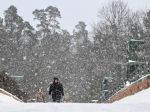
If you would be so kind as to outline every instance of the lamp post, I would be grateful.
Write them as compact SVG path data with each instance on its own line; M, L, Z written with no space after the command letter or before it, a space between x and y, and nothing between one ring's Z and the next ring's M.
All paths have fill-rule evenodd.
M145 41L143 40L137 40L131 39L128 43L128 57L127 61L128 59L127 66L127 75L126 77L129 82L130 79L131 81L134 76L134 75L138 74L135 72L138 72L138 69L141 65L142 67L144 63L145 65L145 60L143 60L143 55L141 56L138 55L141 54L143 50L143 48L142 50L144 43L145 45Z

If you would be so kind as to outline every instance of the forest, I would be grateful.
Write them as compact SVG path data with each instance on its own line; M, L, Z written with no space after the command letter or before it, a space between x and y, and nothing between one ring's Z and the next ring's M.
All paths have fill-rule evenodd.
M36 9L32 12L34 19L37 23L36 28L32 26L29 22L23 19L18 13L18 10L13 4L4 11L4 17L0 17L0 69L1 73L0 77L4 75L4 74L11 78L12 76L22 76L24 79L19 80L17 84L11 79L7 85L0 84L0 88L15 88L15 90L21 92L14 92L14 89L6 89L10 92L19 96L22 100L27 101L35 98L35 93L39 87L43 87L44 93L48 102L48 89L50 84L53 80L53 77L58 77L63 85L65 94L65 100L69 102L83 102L87 103L93 100L99 100L99 102L104 102L119 89L125 87L126 83L139 79L140 77L149 73L149 58L150 22L150 11L142 11L144 10L135 11L131 10L125 2L118 0L120 1L113 1L97 11L98 13L99 21L93 24L93 30L89 32L86 28L86 23L81 20L74 26L74 30L71 32L61 28L59 20L61 19L61 13L57 7L52 6L48 6L44 9ZM129 43L135 40L143 40L146 44L140 46L137 51L133 48L131 53L129 50ZM129 63L132 59L137 62L142 60L142 63L129 67ZM128 55L136 53L136 58ZM17 86L12 86L12 81ZM135 46L141 45L139 44Z

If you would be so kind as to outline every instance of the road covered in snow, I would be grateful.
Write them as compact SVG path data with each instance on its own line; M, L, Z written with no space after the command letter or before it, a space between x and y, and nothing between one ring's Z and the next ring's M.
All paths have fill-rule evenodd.
M76 103L78 104L70 103L44 103L46 104L42 103L18 103L10 104L2 103L4 104L0 104L0 112L150 112L150 108L149 104L141 103L143 104L82 104Z
M87 103L88 104L80 103L23 103L16 101L11 98L8 98L7 96L0 94L0 112L150 112L150 89L148 89L131 96L116 102L112 104L103 104L91 103L93 104Z

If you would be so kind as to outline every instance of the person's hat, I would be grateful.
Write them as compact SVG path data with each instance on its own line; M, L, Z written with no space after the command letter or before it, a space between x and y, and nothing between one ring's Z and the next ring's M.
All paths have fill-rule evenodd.
M60 80L56 77L54 77L54 80Z

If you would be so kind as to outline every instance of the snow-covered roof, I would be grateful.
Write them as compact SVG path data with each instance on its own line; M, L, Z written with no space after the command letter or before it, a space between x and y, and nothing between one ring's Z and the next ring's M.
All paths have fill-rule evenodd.
M132 39L129 41L141 42L146 42L144 40L140 40Z
M135 63L137 61L129 60L128 59L128 63Z
M128 60L127 64L145 64L147 62L138 61Z

